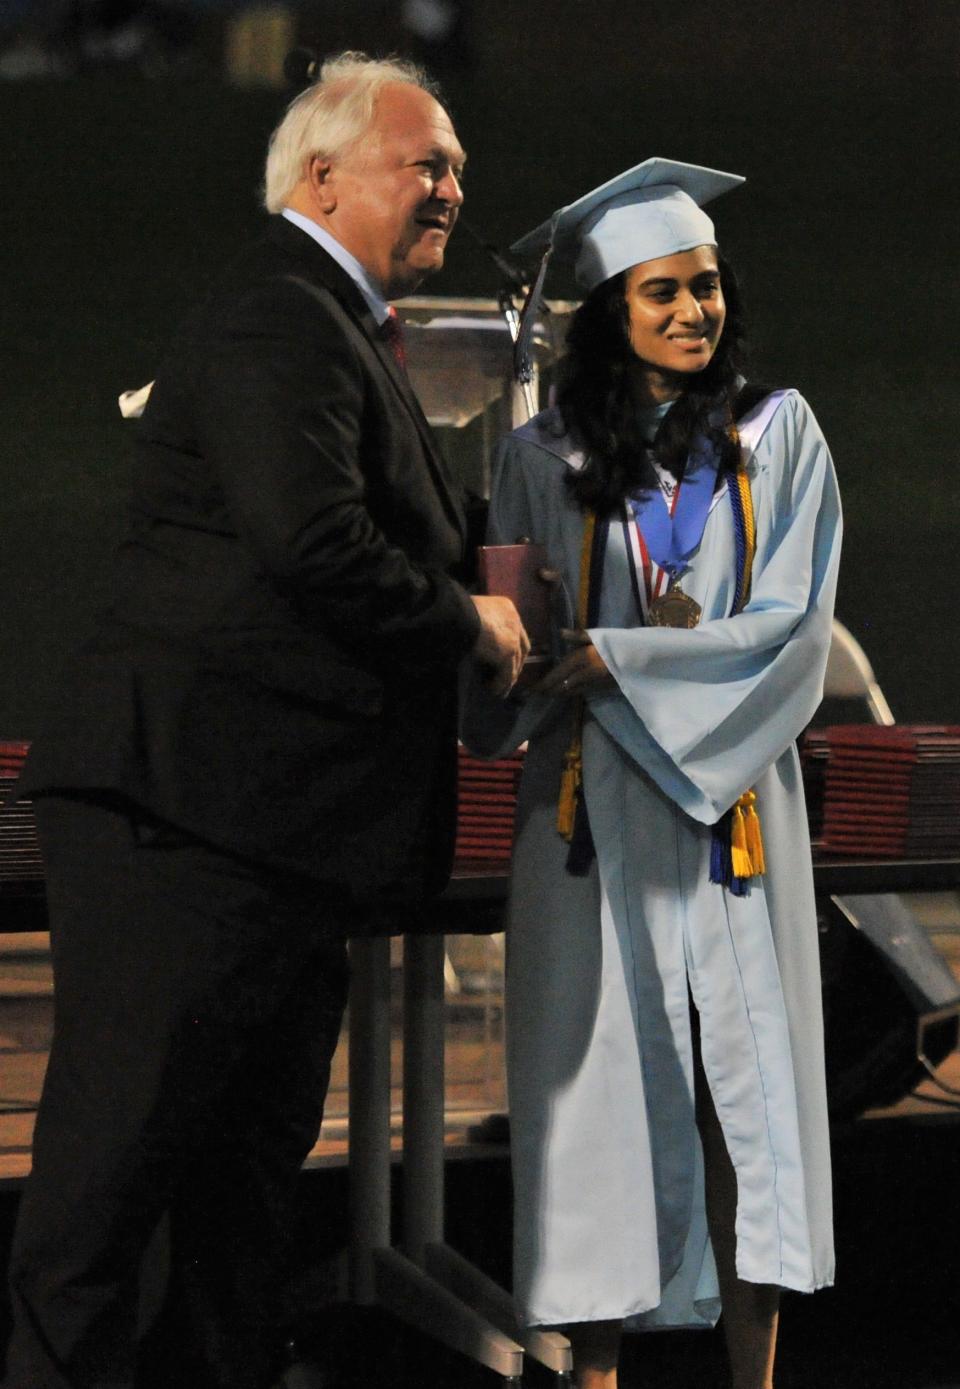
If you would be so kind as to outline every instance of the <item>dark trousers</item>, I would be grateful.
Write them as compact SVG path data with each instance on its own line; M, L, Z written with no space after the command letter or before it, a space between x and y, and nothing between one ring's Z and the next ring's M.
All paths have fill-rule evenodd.
M34 1137L33 1170L22 1197L10 1268L15 1327L8 1354L6 1389L126 1389L136 1383L137 1283L142 1255L163 1214L169 1213L172 1257L197 1333L209 1383L235 1389L261 1389L272 1377L269 1334L298 1171L317 1136L347 989L345 935L335 893L229 857L123 808L48 797L36 806L47 868L55 990L54 1038Z

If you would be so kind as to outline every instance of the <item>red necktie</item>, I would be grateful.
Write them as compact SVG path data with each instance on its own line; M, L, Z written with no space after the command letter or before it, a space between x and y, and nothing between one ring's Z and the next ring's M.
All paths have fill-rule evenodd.
M400 369L405 372L407 364L403 332L396 308L391 304L386 311L388 315L381 326L381 335L388 345Z

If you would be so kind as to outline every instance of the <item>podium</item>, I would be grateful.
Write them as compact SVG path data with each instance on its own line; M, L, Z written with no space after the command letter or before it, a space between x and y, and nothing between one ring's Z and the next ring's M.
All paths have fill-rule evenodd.
M530 418L530 397L535 408L541 408L541 385L563 354L568 321L577 304L563 300L545 300L533 331L531 359L533 375L528 394L513 378L513 336L496 299L411 297L396 302L403 326L408 375L429 421L436 431L456 479L477 495L489 496L491 463L497 443L503 435Z

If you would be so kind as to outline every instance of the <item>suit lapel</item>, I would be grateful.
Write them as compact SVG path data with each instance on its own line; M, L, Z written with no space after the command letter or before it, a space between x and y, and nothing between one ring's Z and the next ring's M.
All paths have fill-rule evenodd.
M362 293L352 279L323 248L303 231L282 217L272 217L269 224L270 233L286 252L297 258L310 277L329 291L356 323L390 380L403 406L410 415L419 435L438 494L461 537L466 540L466 519L448 468L436 444L433 433L407 375L398 364L389 343L385 341Z

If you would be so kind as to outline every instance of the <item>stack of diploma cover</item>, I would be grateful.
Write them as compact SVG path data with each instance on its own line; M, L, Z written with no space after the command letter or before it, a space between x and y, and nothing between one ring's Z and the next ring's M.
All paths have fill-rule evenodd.
M31 804L25 801L5 806L6 798L13 789L29 749L29 743L0 741L0 808L0 863L0 892L6 886L42 881L44 874L38 838Z
M804 757L812 836L823 853L897 858L952 857L960 855L960 726L927 725L842 725L807 732Z
M487 865L496 869L504 869L508 864L512 853L516 799L523 762L522 750L502 759L487 761L473 757L461 746L459 750L459 783L457 832L455 859L458 866Z

